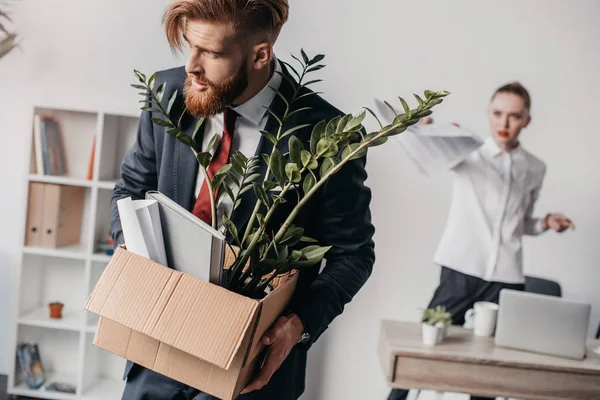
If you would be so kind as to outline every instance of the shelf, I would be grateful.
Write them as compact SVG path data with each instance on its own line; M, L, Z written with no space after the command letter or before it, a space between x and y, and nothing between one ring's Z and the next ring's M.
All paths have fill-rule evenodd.
M44 390L51 382L57 382L75 384L76 380L75 377L68 375L56 373L50 373L46 371L47 381L40 389L29 389L25 383L23 383L9 390L9 393L15 395L44 399L55 399L59 400L66 399L75 399L77 395L73 394L56 392Z
M23 246L23 253L27 254L49 256L61 258L73 259L78 260L87 260L87 255L85 252L83 247L79 246L73 246L57 248L45 248L41 247Z
M98 188L100 189L113 190L116 184L116 182L114 181L99 181L97 184Z
M102 400L112 400L121 398L125 387L125 383L123 380L109 379L98 379L90 386L91 387L82 394L85 399Z
M93 181L88 180L84 179L61 176L30 174L29 179L30 182L38 182L64 185L86 187L91 187L94 185Z
M41 307L18 318L18 324L23 325L32 326L45 328L65 330L78 331L83 327L83 322L85 318L85 311L73 309L66 307L62 310L63 318L59 319L51 319L49 316L49 311L48 307Z
M90 333L95 334L96 332L99 316L90 312L88 312L88 317L85 329L87 333Z
M92 261L104 263L109 263L112 257L111 255L107 255L103 252L98 252L91 256Z

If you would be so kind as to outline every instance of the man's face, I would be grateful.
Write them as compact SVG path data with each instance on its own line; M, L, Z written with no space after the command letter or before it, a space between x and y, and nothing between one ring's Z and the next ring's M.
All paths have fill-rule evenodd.
M489 107L488 116L491 132L494 139L499 146L503 148L512 148L518 144L518 137L522 128L526 127L530 121L529 111L525 106L523 98L513 93L500 92L496 94Z
M219 22L208 22L196 20L189 20L186 24L184 37L189 46L190 53L186 66L187 77L184 88L184 96L187 109L192 115L206 117L210 117L223 111L226 107L231 105L246 89L248 85L248 70L247 55L236 39L234 28L230 24Z

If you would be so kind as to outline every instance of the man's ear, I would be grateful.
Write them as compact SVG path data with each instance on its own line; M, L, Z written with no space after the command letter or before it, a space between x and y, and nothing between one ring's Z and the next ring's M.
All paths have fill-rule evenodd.
M253 69L258 70L268 67L272 59L273 55L273 48L271 44L267 42L262 42L255 45L251 53L253 58L251 62Z
M527 127L530 123L532 119L530 115L528 114L530 113L528 113L526 122L523 127L523 128Z

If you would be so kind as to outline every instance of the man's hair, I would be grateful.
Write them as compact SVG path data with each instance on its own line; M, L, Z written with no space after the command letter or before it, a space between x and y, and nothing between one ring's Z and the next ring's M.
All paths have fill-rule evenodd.
M181 50L182 44L182 36L184 32L186 21L195 19L212 22L220 21L232 24L238 33L242 37L258 33L265 35L264 39L274 44L282 27L288 18L289 9L288 0L172 0L165 12L162 21L165 28L168 41L173 51Z
M525 87L518 82L512 82L498 88L493 95L491 101L495 98L498 93L511 93L517 95L523 99L526 108L530 111L531 103L531 99L529 94Z

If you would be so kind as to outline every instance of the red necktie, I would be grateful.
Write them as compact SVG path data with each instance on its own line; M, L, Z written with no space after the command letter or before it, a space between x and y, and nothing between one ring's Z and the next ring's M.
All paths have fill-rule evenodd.
M219 169L228 162L236 119L238 115L234 110L227 108L223 111L224 123L224 128L223 135L216 151L207 169L207 173L211 180ZM204 181L193 209L193 214L208 224L211 224L212 217L211 212L209 191L205 181ZM218 193L214 193L216 199Z

